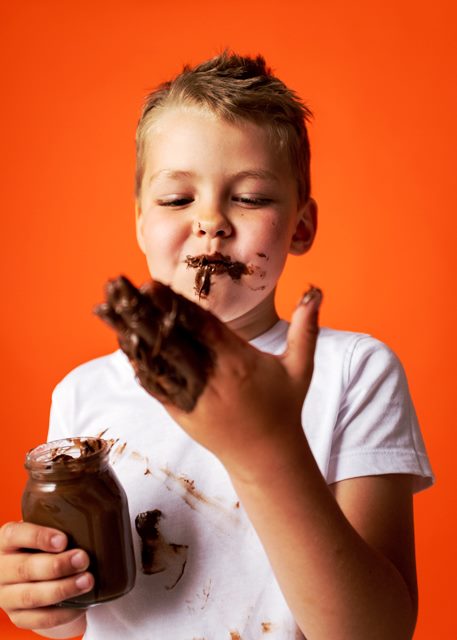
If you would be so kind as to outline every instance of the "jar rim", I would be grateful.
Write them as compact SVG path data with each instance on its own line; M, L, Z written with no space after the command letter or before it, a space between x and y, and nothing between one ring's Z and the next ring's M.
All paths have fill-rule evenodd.
M86 436L65 438L47 442L34 447L27 452L25 458L25 469L46 469L59 467L63 467L80 462L89 462L95 458L104 457L109 451L111 443L104 439L96 437Z

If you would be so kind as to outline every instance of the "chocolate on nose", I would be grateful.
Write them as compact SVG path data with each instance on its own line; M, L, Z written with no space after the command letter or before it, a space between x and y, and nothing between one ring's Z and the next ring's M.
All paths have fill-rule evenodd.
M227 237L231 232L231 226L229 222L223 219L219 218L214 220L209 219L207 220L199 220L195 221L194 227L194 231L197 236L223 237Z

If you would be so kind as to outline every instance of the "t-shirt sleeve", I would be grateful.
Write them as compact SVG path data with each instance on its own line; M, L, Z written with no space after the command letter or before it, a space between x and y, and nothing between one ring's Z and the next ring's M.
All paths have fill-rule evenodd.
M344 368L344 392L334 432L327 481L334 482L351 477L396 473L407 473L415 476L414 490L419 491L431 485L434 479L420 430L403 368L395 354L384 344L369 336L359 336L348 353Z

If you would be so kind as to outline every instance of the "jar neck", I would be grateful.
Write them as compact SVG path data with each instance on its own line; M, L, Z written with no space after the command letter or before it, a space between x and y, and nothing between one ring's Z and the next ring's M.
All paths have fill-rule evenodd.
M99 472L106 468L109 462L108 456L111 443L100 438L90 437L80 438L70 438L53 441L40 445L32 449L26 454L25 467L32 478L39 480L63 480L73 478L78 475Z

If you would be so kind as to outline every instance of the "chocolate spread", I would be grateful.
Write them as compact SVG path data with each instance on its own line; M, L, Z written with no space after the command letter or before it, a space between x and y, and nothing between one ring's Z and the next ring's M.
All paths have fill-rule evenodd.
M218 251L210 255L187 256L186 261L187 267L196 269L195 282L195 291L199 298L205 298L209 295L212 283L211 276L227 273L233 280L239 280L241 276L251 272L248 266L241 262L237 261L232 261L230 256L225 256Z
M29 477L22 498L22 513L24 521L57 528L68 536L68 548L80 548L85 550L90 558L89 570L94 576L95 581L94 588L89 592L62 602L60 606L82 608L117 598L131 590L135 581L135 563L127 500L125 493L108 461L109 442L96 438L71 438L40 445L27 453L25 464Z

